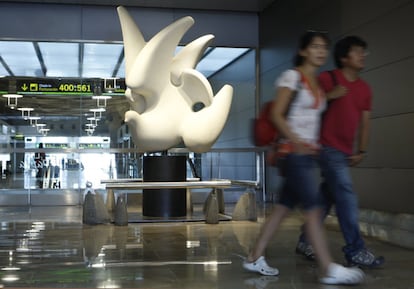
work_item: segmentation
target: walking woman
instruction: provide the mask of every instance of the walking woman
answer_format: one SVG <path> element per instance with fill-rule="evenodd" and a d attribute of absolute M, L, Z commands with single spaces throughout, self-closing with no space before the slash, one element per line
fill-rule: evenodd
<path fill-rule="evenodd" d="M 326 284 L 357 284 L 362 282 L 365 274 L 358 268 L 346 268 L 338 264 L 334 263 L 328 249 L 327 243 L 321 223 L 321 204 L 320 195 L 313 170 L 318 153 L 319 147 L 318 143 L 321 114 L 325 110 L 327 97 L 319 86 L 317 78 L 318 70 L 325 62 L 328 56 L 329 40 L 325 32 L 308 31 L 300 38 L 298 50 L 294 62 L 295 68 L 286 71 L 275 81 L 276 95 L 273 111 L 273 120 L 283 138 L 279 141 L 279 146 L 286 154 L 284 165 L 285 185 L 278 204 L 262 226 L 260 234 L 253 249 L 243 263 L 243 267 L 247 270 L 257 272 L 263 275 L 279 275 L 278 269 L 269 266 L 263 255 L 270 240 L 279 227 L 282 221 L 295 206 L 301 205 L 305 220 L 305 230 L 311 244 L 315 250 L 320 272 L 319 282 Z"/>

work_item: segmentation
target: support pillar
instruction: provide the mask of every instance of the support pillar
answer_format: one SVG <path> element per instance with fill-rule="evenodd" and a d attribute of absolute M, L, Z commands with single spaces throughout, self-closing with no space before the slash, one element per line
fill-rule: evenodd
<path fill-rule="evenodd" d="M 165 188 L 167 189 L 143 189 L 143 216 L 152 217 L 182 217 L 187 215 L 187 193 L 185 188 L 175 189 Z M 143 180 L 149 182 L 169 182 L 186 181 L 186 156 L 173 156 L 163 155 L 161 156 L 145 156 L 143 159 Z"/>

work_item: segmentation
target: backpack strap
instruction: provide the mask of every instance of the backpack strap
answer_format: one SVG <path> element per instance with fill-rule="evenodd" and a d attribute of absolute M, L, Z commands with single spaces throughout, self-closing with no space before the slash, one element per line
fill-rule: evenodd
<path fill-rule="evenodd" d="M 338 81 L 337 77 L 334 71 L 335 70 L 328 70 L 330 71 L 326 71 L 328 72 L 330 76 L 332 81 L 333 87 L 332 89 L 338 85 L 339 84 Z M 329 107 L 333 101 L 337 100 L 337 98 L 333 99 L 331 99 L 327 101 L 327 106 Z M 323 115 L 326 114 L 327 110 L 326 108 L 323 114 Z"/>
<path fill-rule="evenodd" d="M 330 74 L 332 81 L 334 87 L 338 85 L 338 81 L 336 75 L 333 70 L 329 70 L 328 73 Z"/>
<path fill-rule="evenodd" d="M 295 89 L 292 94 L 291 98 L 289 102 L 286 110 L 285 115 L 287 117 L 292 104 L 295 100 L 297 96 L 299 91 L 301 88 L 302 87 L 303 77 L 300 71 L 296 69 L 295 70 L 299 75 L 298 79 L 295 86 Z"/>
<path fill-rule="evenodd" d="M 309 81 L 302 72 L 298 70 L 300 77 L 298 82 L 299 84 L 297 85 L 298 87 L 297 89 L 299 90 L 299 85 L 303 83 L 306 88 L 310 91 L 313 96 L 315 101 L 314 100 L 313 108 L 317 108 L 320 104 L 322 96 L 321 95 L 321 90 L 318 86 L 316 90 L 313 90 L 311 86 Z"/>

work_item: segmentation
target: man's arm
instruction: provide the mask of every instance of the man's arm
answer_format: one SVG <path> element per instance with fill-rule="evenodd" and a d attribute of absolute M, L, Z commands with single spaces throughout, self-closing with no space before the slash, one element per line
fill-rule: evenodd
<path fill-rule="evenodd" d="M 363 111 L 361 120 L 361 124 L 359 136 L 359 140 L 358 145 L 359 151 L 367 151 L 369 138 L 370 120 L 371 111 Z"/>
<path fill-rule="evenodd" d="M 364 156 L 367 152 L 369 138 L 370 122 L 370 118 L 371 112 L 369 111 L 363 111 L 360 123 L 360 127 L 359 131 L 358 140 L 357 146 L 358 150 L 354 155 L 350 157 L 350 166 L 354 166 L 361 162 Z"/>
<path fill-rule="evenodd" d="M 332 100 L 339 98 L 345 95 L 348 91 L 348 89 L 342 85 L 338 83 L 337 78 L 334 73 L 336 73 L 333 71 L 325 71 L 320 74 L 318 78 L 320 84 L 322 88 L 325 92 L 326 99 L 329 101 Z"/>
<path fill-rule="evenodd" d="M 347 94 L 348 90 L 347 88 L 341 85 L 337 85 L 330 91 L 326 93 L 326 98 L 328 101 L 336 99 L 341 97 Z"/>

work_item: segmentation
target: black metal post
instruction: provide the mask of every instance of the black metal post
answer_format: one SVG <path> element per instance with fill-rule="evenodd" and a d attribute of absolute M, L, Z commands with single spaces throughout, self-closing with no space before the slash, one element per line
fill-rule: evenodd
<path fill-rule="evenodd" d="M 143 189 L 143 216 L 154 217 L 179 217 L 186 216 L 187 212 L 186 199 L 186 189 Z M 163 155 L 161 156 L 144 156 L 143 161 L 143 180 L 148 182 L 155 181 L 186 181 L 186 156 L 173 156 Z"/>

